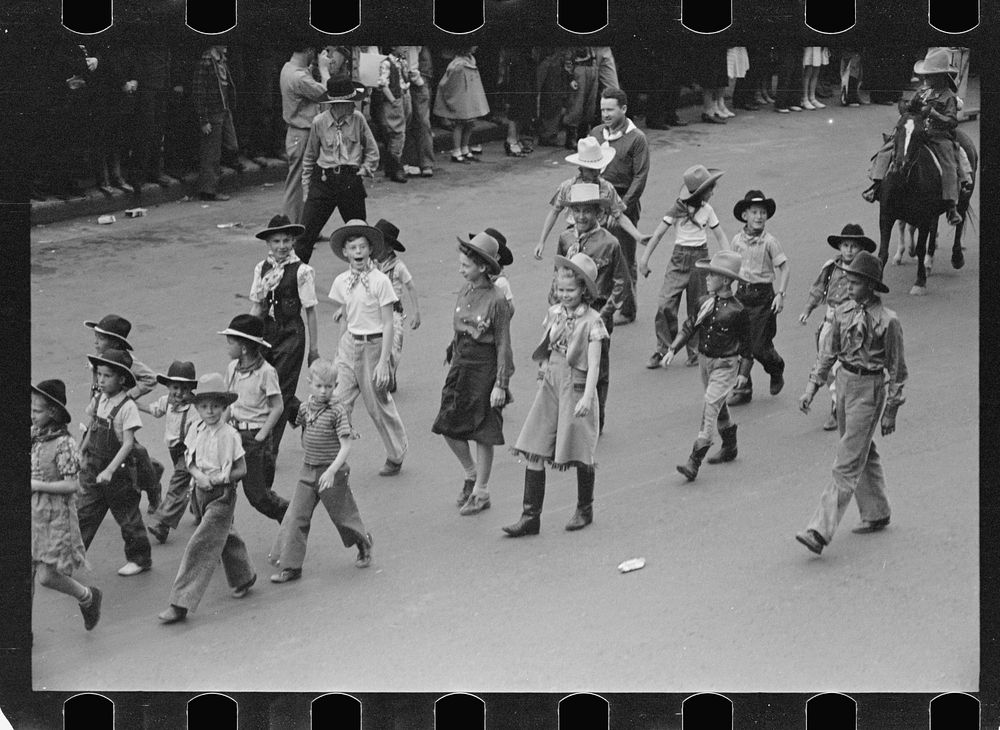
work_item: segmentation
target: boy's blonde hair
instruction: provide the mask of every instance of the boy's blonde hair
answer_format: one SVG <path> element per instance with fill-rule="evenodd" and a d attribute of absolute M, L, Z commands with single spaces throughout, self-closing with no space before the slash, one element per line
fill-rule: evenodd
<path fill-rule="evenodd" d="M 331 361 L 321 358 L 314 361 L 309 367 L 309 381 L 312 383 L 318 380 L 322 382 L 328 382 L 336 384 L 337 380 L 337 368 Z"/>

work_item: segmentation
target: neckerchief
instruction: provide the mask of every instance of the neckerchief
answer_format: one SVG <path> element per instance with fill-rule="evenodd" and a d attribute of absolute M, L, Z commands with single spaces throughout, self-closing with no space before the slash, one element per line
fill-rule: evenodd
<path fill-rule="evenodd" d="M 869 312 L 868 311 L 869 307 L 876 306 L 876 301 L 869 301 L 864 303 L 860 302 L 855 302 L 855 306 L 853 311 L 851 320 L 847 328 L 848 333 L 855 334 L 856 340 L 851 338 L 852 342 L 857 342 L 857 347 L 852 351 L 857 352 L 864 346 L 867 333 L 872 329 Z"/>
<path fill-rule="evenodd" d="M 757 244 L 761 242 L 766 231 L 766 229 L 761 230 L 757 235 L 751 234 L 750 235 L 745 226 L 742 232 L 745 242 L 748 247 Z"/>
<path fill-rule="evenodd" d="M 368 276 L 375 268 L 370 259 L 369 259 L 364 269 L 358 271 L 353 268 L 350 269 L 350 279 L 346 290 L 351 291 L 360 282 L 367 293 L 371 294 L 369 283 Z"/>
<path fill-rule="evenodd" d="M 568 340 L 574 331 L 577 319 L 585 313 L 588 305 L 582 303 L 572 310 L 567 309 L 565 305 L 561 305 L 557 315 L 554 332 L 550 337 L 550 342 L 553 343 L 563 340 Z"/>
<path fill-rule="evenodd" d="M 263 356 L 259 352 L 255 359 L 249 364 L 245 366 L 240 366 L 238 359 L 235 368 L 235 373 L 244 374 L 252 372 L 262 366 L 265 361 Z"/>
<path fill-rule="evenodd" d="M 616 132 L 610 132 L 606 124 L 602 129 L 603 138 L 606 142 L 616 140 L 635 129 L 636 127 L 632 120 L 626 118 L 626 123 L 624 130 L 620 130 Z"/>
<path fill-rule="evenodd" d="M 716 311 L 719 298 L 717 295 L 713 295 L 702 304 L 699 310 L 695 322 L 695 326 L 699 325 Z"/>
<path fill-rule="evenodd" d="M 331 406 L 330 402 L 318 403 L 311 395 L 308 400 L 305 419 L 307 425 L 311 425 L 318 419 L 321 414 Z"/>
<path fill-rule="evenodd" d="M 66 424 L 57 424 L 53 422 L 44 427 L 31 427 L 31 438 L 32 444 L 46 442 L 68 434 L 68 430 Z"/>
<path fill-rule="evenodd" d="M 398 260 L 398 259 L 394 254 L 390 254 L 387 258 L 378 263 L 378 269 L 390 277 Z"/>
<path fill-rule="evenodd" d="M 270 253 L 264 262 L 271 266 L 261 277 L 261 287 L 264 294 L 274 291 L 284 276 L 284 267 L 300 260 L 293 250 L 280 264 Z"/>
<path fill-rule="evenodd" d="M 571 258 L 577 253 L 582 252 L 588 240 L 601 228 L 598 225 L 588 231 L 581 233 L 574 227 L 573 230 L 575 241 L 567 250 L 566 258 Z"/>

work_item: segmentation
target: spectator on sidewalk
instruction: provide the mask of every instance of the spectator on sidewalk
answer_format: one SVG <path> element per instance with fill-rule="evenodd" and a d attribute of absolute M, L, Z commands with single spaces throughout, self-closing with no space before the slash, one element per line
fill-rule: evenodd
<path fill-rule="evenodd" d="M 192 84 L 192 97 L 201 132 L 199 163 L 198 196 L 200 200 L 219 201 L 229 200 L 229 196 L 218 192 L 218 183 L 221 176 L 221 163 L 224 150 L 233 159 L 237 158 L 239 148 L 232 113 L 236 96 L 226 57 L 227 45 L 213 45 L 203 52 L 196 67 Z"/>
<path fill-rule="evenodd" d="M 313 119 L 320 113 L 319 101 L 326 96 L 326 81 L 330 77 L 328 53 L 324 50 L 317 59 L 314 47 L 304 42 L 294 45 L 291 58 L 282 67 L 279 80 L 283 111 L 282 116 L 287 126 L 285 145 L 288 167 L 284 190 L 283 213 L 294 223 L 301 223 L 303 216 L 304 199 L 302 184 L 302 168 L 303 158 Z M 315 60 L 323 83 L 314 79 L 309 69 Z"/>
<path fill-rule="evenodd" d="M 406 131 L 402 160 L 406 174 L 432 177 L 434 170 L 434 152 L 430 118 L 431 88 L 433 73 L 431 52 L 427 46 L 406 46 L 408 66 L 409 64 L 411 114 Z"/>
<path fill-rule="evenodd" d="M 409 90 L 410 84 L 410 73 L 405 46 L 391 46 L 383 48 L 388 54 L 381 62 L 379 76 L 379 86 L 372 103 L 377 111 L 378 123 L 384 137 L 386 146 L 386 153 L 383 163 L 386 178 L 399 183 L 407 183 L 407 177 L 403 170 L 402 160 L 406 131 L 412 112 Z"/>
<path fill-rule="evenodd" d="M 538 144 L 544 146 L 560 146 L 557 137 L 559 132 L 564 126 L 564 119 L 573 91 L 573 69 L 569 50 L 564 48 L 541 49 L 540 53 L 544 54 L 537 70 L 536 80 L 538 92 Z"/>
<path fill-rule="evenodd" d="M 137 184 L 154 183 L 166 187 L 173 181 L 164 172 L 164 147 L 168 108 L 171 98 L 171 68 L 172 56 L 171 49 L 165 46 L 145 46 L 142 51 L 134 54 L 133 59 L 138 85 L 136 100 L 137 107 L 135 116 L 136 124 L 134 137 L 134 180 Z"/>
<path fill-rule="evenodd" d="M 434 105 L 434 114 L 439 117 L 453 121 L 453 148 L 451 152 L 451 161 L 459 163 L 477 162 L 482 149 L 470 147 L 471 137 L 474 121 L 489 114 L 490 110 L 485 94 L 474 54 L 477 46 L 460 49 L 451 61 L 439 83 Z"/>

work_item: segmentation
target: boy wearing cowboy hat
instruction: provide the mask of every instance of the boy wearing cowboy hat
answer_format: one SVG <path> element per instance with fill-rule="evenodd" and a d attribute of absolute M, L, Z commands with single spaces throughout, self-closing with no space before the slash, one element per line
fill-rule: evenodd
<path fill-rule="evenodd" d="M 839 361 L 840 367 L 837 373 L 837 414 L 840 439 L 832 472 L 834 477 L 822 493 L 819 504 L 806 529 L 795 536 L 798 541 L 818 555 L 829 543 L 853 496 L 857 499 L 861 522 L 852 532 L 862 534 L 880 531 L 890 523 L 890 508 L 885 492 L 885 480 L 879 454 L 872 439 L 880 423 L 883 437 L 894 432 L 897 409 L 905 402 L 903 390 L 908 375 L 904 357 L 902 329 L 895 312 L 885 307 L 876 292 L 889 292 L 882 280 L 882 267 L 877 257 L 863 250 L 848 265 L 836 264 L 847 273 L 850 299 L 836 307 L 830 332 L 810 374 L 805 393 L 799 399 L 800 409 L 807 414 L 815 393 L 825 382 L 832 365 Z"/>
<path fill-rule="evenodd" d="M 292 223 L 283 213 L 271 218 L 266 228 L 256 234 L 256 238 L 265 241 L 268 247 L 268 256 L 255 266 L 249 297 L 251 303 L 250 314 L 264 319 L 264 338 L 269 344 L 264 356 L 277 372 L 283 400 L 283 411 L 272 432 L 272 451 L 276 460 L 288 417 L 297 410 L 298 403 L 295 393 L 308 343 L 308 364 L 318 358 L 315 281 L 314 269 L 300 260 L 293 250 L 295 237 L 302 234 L 304 226 Z M 302 319 L 301 313 L 305 313 L 305 325 Z"/>
<path fill-rule="evenodd" d="M 133 576 L 151 568 L 151 549 L 139 508 L 139 493 L 135 485 L 135 468 L 130 457 L 135 441 L 135 432 L 143 426 L 138 409 L 126 391 L 135 386 L 135 379 L 131 372 L 132 360 L 125 350 L 109 350 L 101 356 L 87 355 L 94 368 L 100 393 L 90 402 L 86 410 L 90 422 L 81 446 L 82 467 L 80 471 L 81 493 L 78 514 L 81 534 L 85 547 L 89 547 L 106 514 L 110 510 L 122 533 L 127 561 L 118 571 L 121 576 Z"/>
<path fill-rule="evenodd" d="M 614 326 L 614 315 L 621 308 L 623 296 L 630 278 L 624 256 L 616 237 L 598 223 L 600 212 L 608 208 L 610 201 L 600 195 L 599 186 L 592 183 L 580 183 L 571 187 L 568 203 L 574 217 L 574 225 L 560 235 L 557 247 L 557 255 L 570 259 L 577 253 L 585 253 L 598 265 L 597 280 L 598 294 L 593 305 L 603 320 L 609 336 L 603 340 L 597 390 L 600 405 L 599 431 L 603 431 L 605 419 L 610 367 L 610 339 Z M 550 303 L 556 303 L 555 278 L 549 297 Z"/>
<path fill-rule="evenodd" d="M 396 392 L 396 375 L 403 345 L 403 325 L 407 317 L 402 304 L 402 297 L 404 286 L 409 294 L 413 315 L 410 325 L 411 329 L 419 328 L 421 321 L 418 298 L 412 275 L 402 260 L 397 256 L 396 252 L 405 252 L 405 246 L 398 240 L 399 228 L 385 219 L 381 219 L 373 225 L 383 233 L 385 244 L 381 251 L 381 258 L 374 259 L 381 271 L 389 277 L 398 301 L 393 304 L 393 315 L 394 319 L 393 340 L 390 362 L 391 372 L 389 393 Z"/>
<path fill-rule="evenodd" d="M 339 308 L 335 320 L 346 315 L 346 326 L 339 342 L 337 361 L 339 368 L 336 397 L 351 414 L 355 400 L 360 396 L 385 446 L 387 454 L 386 462 L 379 472 L 379 476 L 393 476 L 399 473 L 407 448 L 406 432 L 388 388 L 391 378 L 390 361 L 394 327 L 393 306 L 398 300 L 389 278 L 372 264 L 372 258 L 381 256 L 386 245 L 382 231 L 359 219 L 352 219 L 332 234 L 330 244 L 334 254 L 349 264 L 349 269 L 337 276 L 328 296 Z"/>
<path fill-rule="evenodd" d="M 221 560 L 234 598 L 244 598 L 257 579 L 245 544 L 233 525 L 237 496 L 236 485 L 247 473 L 246 458 L 240 435 L 224 420 L 225 410 L 233 405 L 239 396 L 229 390 L 221 374 L 212 373 L 199 378 L 193 402 L 202 420 L 187 433 L 185 441 L 185 460 L 193 481 L 196 509 L 202 517 L 187 545 L 171 590 L 168 608 L 157 616 L 165 625 L 184 620 L 188 612 L 196 609 L 210 581 L 215 568 Z"/>
<path fill-rule="evenodd" d="M 165 496 L 151 518 L 147 530 L 155 536 L 160 544 L 164 543 L 171 528 L 176 529 L 189 500 L 191 478 L 184 459 L 184 441 L 188 430 L 199 422 L 200 418 L 192 406 L 193 390 L 197 384 L 194 365 L 190 362 L 173 361 L 166 374 L 157 374 L 157 381 L 167 387 L 169 392 L 149 405 L 136 402 L 138 409 L 157 418 L 165 417 L 164 438 L 174 469 Z"/>
<path fill-rule="evenodd" d="M 728 402 L 729 406 L 744 404 L 752 399 L 752 383 L 750 372 L 754 360 L 759 361 L 770 376 L 770 394 L 777 395 L 784 386 L 783 374 L 785 363 L 774 347 L 773 339 L 776 334 L 776 317 L 783 309 L 789 273 L 787 258 L 776 238 L 765 230 L 766 221 L 776 212 L 776 203 L 758 190 L 750 190 L 734 207 L 734 216 L 745 224 L 733 239 L 730 247 L 742 256 L 743 264 L 742 272 L 746 280 L 738 286 L 736 296 L 746 309 L 750 320 L 752 345 L 752 358 L 747 366 L 743 366 L 732 395 Z"/>
<path fill-rule="evenodd" d="M 730 462 L 737 457 L 736 424 L 732 423 L 726 400 L 736 381 L 740 370 L 750 362 L 751 340 L 750 322 L 744 307 L 734 296 L 731 285 L 733 281 L 747 282 L 741 271 L 742 258 L 734 251 L 720 251 L 711 258 L 698 261 L 694 266 L 707 272 L 705 279 L 708 295 L 701 300 L 696 314 L 689 317 L 663 357 L 662 366 L 668 366 L 677 351 L 687 343 L 695 332 L 701 333 L 698 343 L 701 375 L 705 388 L 702 424 L 688 460 L 677 468 L 690 482 L 696 478 L 702 461 L 712 442 L 716 427 L 722 440 L 721 450 L 707 461 L 711 464 Z"/>
<path fill-rule="evenodd" d="M 330 103 L 331 109 L 314 117 L 303 157 L 302 183 L 306 198 L 302 219 L 304 230 L 295 243 L 295 252 L 303 262 L 309 263 L 314 245 L 322 229 L 334 211 L 338 208 L 344 221 L 366 218 L 365 191 L 362 176 L 374 177 L 379 161 L 379 152 L 375 138 L 364 116 L 354 105 L 364 97 L 364 89 L 343 77 L 331 77 L 327 83 L 327 97 L 320 102 Z"/>
<path fill-rule="evenodd" d="M 822 303 L 826 304 L 825 317 L 817 332 L 817 352 L 821 351 L 829 335 L 835 307 L 848 300 L 848 277 L 842 266 L 848 266 L 860 250 L 875 253 L 877 245 L 873 240 L 865 236 L 861 225 L 850 223 L 844 226 L 840 235 L 832 235 L 827 238 L 828 244 L 839 251 L 838 255 L 824 263 L 816 280 L 810 289 L 806 304 L 799 318 L 800 324 L 805 325 L 811 312 Z M 839 365 L 835 362 L 830 373 L 831 412 L 823 426 L 823 430 L 832 431 L 837 429 L 835 377 Z"/>

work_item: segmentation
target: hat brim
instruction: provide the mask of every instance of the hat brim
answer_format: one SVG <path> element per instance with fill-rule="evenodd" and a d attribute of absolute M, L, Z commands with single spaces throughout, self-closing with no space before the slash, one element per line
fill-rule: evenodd
<path fill-rule="evenodd" d="M 580 201 L 567 202 L 566 206 L 570 208 L 588 205 L 596 205 L 606 210 L 611 208 L 611 200 L 607 198 L 599 197 L 597 198 Z"/>
<path fill-rule="evenodd" d="M 383 233 L 373 226 L 351 225 L 353 226 L 344 226 L 334 231 L 330 237 L 330 245 L 334 254 L 343 261 L 348 261 L 343 250 L 346 241 L 350 238 L 361 236 L 368 240 L 371 251 L 370 258 L 379 258 L 385 250 L 386 245 Z"/>
<path fill-rule="evenodd" d="M 562 267 L 567 268 L 573 271 L 583 279 L 591 296 L 598 297 L 598 289 L 596 280 L 592 279 L 590 275 L 577 265 L 573 263 L 571 259 L 557 254 L 554 258 L 554 263 L 556 267 Z"/>
<path fill-rule="evenodd" d="M 874 253 L 877 248 L 877 244 L 871 239 L 863 235 L 839 234 L 841 235 L 832 235 L 827 238 L 828 244 L 834 248 L 839 250 L 841 242 L 848 240 L 853 241 L 870 253 Z"/>
<path fill-rule="evenodd" d="M 580 160 L 579 153 L 574 153 L 565 157 L 565 160 L 569 163 L 580 167 L 584 167 L 592 169 L 602 170 L 616 157 L 616 150 L 610 147 L 606 148 L 602 147 L 602 157 L 600 161 L 591 162 Z"/>
<path fill-rule="evenodd" d="M 875 290 L 882 293 L 887 293 L 890 291 L 888 286 L 882 281 L 864 273 L 837 263 L 835 267 L 847 273 L 862 277 L 869 281 Z"/>
<path fill-rule="evenodd" d="M 958 69 L 950 66 L 945 69 L 940 69 L 928 68 L 926 64 L 926 59 L 915 62 L 914 67 L 913 66 L 914 73 L 921 75 L 927 75 L 940 73 L 953 74 L 958 73 Z"/>
<path fill-rule="evenodd" d="M 173 383 L 191 385 L 196 387 L 198 382 L 197 379 L 191 379 L 182 377 L 170 376 L 163 374 L 157 374 L 156 377 L 157 382 L 163 385 L 169 385 Z"/>
<path fill-rule="evenodd" d="M 708 178 L 694 191 L 690 191 L 680 196 L 680 200 L 687 201 L 703 192 L 708 187 L 714 183 L 725 174 L 725 171 L 714 168 L 706 168 L 710 174 Z"/>
<path fill-rule="evenodd" d="M 69 423 L 73 420 L 65 405 L 56 399 L 51 395 L 32 384 L 31 389 L 32 392 L 41 396 L 44 397 L 49 404 L 55 406 L 62 414 L 64 423 Z"/>
<path fill-rule="evenodd" d="M 327 94 L 317 102 L 324 105 L 325 104 L 347 102 L 355 102 L 363 98 L 366 92 L 366 88 L 364 86 L 356 85 L 354 87 L 354 91 L 350 96 L 338 97 L 332 97 L 328 94 Z"/>
<path fill-rule="evenodd" d="M 730 270 L 712 265 L 709 261 L 701 260 L 695 262 L 696 267 L 710 273 L 712 273 L 746 283 L 750 282 L 748 278 L 739 273 L 734 273 Z"/>
<path fill-rule="evenodd" d="M 125 375 L 129 382 L 128 389 L 135 387 L 137 383 L 134 375 L 131 370 L 120 363 L 93 355 L 87 355 L 88 359 L 94 367 L 101 365 L 109 367 Z"/>
<path fill-rule="evenodd" d="M 217 334 L 235 337 L 254 342 L 266 348 L 271 348 L 270 344 L 262 338 L 252 336 L 238 330 L 227 328 L 225 330 L 217 332 Z"/>
<path fill-rule="evenodd" d="M 99 323 L 91 321 L 85 321 L 84 325 L 89 328 L 93 329 L 97 332 L 106 336 L 114 338 L 124 343 L 127 350 L 133 350 L 133 348 L 127 340 L 127 339 L 113 332 L 103 329 L 98 326 Z"/>
<path fill-rule="evenodd" d="M 296 237 L 304 233 L 305 227 L 300 224 L 288 224 L 288 225 L 272 228 L 265 229 L 255 234 L 256 238 L 266 241 L 268 237 L 277 233 L 287 232 Z"/>
<path fill-rule="evenodd" d="M 736 203 L 733 210 L 735 216 L 737 220 L 743 221 L 742 214 L 752 205 L 763 205 L 767 213 L 767 219 L 773 217 L 776 211 L 776 202 L 772 199 L 766 198 L 761 201 L 755 200 L 749 201 L 745 200 L 741 200 Z"/>
<path fill-rule="evenodd" d="M 513 264 L 513 255 L 506 243 L 500 243 L 500 247 L 498 252 L 497 261 L 501 267 L 503 267 Z M 473 238 L 475 234 L 469 232 L 468 237 L 469 239 Z M 496 241 L 495 236 L 493 236 Z"/>
<path fill-rule="evenodd" d="M 471 240 L 465 240 L 458 236 L 456 236 L 459 246 L 459 250 L 464 253 L 466 249 L 473 252 L 482 258 L 486 262 L 489 269 L 489 273 L 494 274 L 498 274 L 502 268 L 497 258 L 492 256 L 472 243 Z"/>
<path fill-rule="evenodd" d="M 233 404 L 238 398 L 238 394 L 226 391 L 208 391 L 194 394 L 191 401 L 194 405 L 203 400 L 213 399 L 225 401 L 227 406 Z"/>

